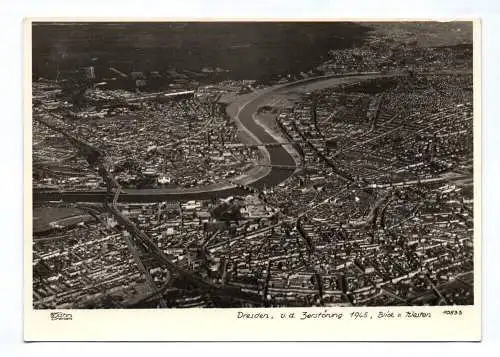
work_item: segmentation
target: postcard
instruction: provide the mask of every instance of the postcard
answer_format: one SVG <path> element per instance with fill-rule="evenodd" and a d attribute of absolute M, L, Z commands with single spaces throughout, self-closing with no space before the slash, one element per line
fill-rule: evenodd
<path fill-rule="evenodd" d="M 249 20 L 46 18 L 25 20 L 25 257 L 25 297 L 24 336 L 26 341 L 477 341 L 481 339 L 481 109 L 480 20 L 363 19 Z"/>

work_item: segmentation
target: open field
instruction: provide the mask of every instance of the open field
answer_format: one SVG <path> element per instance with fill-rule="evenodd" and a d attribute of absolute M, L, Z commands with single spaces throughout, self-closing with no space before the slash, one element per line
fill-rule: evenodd
<path fill-rule="evenodd" d="M 82 215 L 84 212 L 76 208 L 50 207 L 37 207 L 33 209 L 33 232 L 35 233 L 47 230 L 52 228 L 50 225 L 51 222 L 63 221 L 62 223 L 66 225 L 72 222 L 70 219 L 76 216 L 80 216 L 79 221 L 81 220 Z"/>

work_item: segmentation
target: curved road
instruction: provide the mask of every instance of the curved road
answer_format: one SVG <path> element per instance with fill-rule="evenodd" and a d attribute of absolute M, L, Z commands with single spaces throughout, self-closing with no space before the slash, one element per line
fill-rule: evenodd
<path fill-rule="evenodd" d="M 370 79 L 380 77 L 387 77 L 397 75 L 393 74 L 366 73 L 364 74 L 332 75 L 312 78 L 270 88 L 262 91 L 260 95 L 242 104 L 238 112 L 234 115 L 247 130 L 253 134 L 249 135 L 261 142 L 270 143 L 278 142 L 265 131 L 263 127 L 255 122 L 253 116 L 261 105 L 266 103 L 269 95 L 289 91 L 294 88 L 301 87 L 307 88 L 308 85 L 326 82 L 325 88 L 333 85 L 326 83 L 333 79 L 339 79 L 339 84 L 347 80 Z M 148 202 L 174 200 L 207 199 L 224 197 L 245 193 L 234 184 L 216 185 L 199 188 L 179 189 L 124 189 L 119 198 L 119 202 Z M 33 190 L 33 203 L 48 201 L 83 202 L 103 202 L 107 195 L 112 195 L 104 190 L 100 191 L 41 191 Z M 275 186 L 287 179 L 294 171 L 294 169 L 272 167 L 269 172 L 248 185 L 256 188 L 271 187 Z M 281 146 L 266 147 L 272 165 L 283 165 L 294 167 L 296 163 L 290 154 Z"/>

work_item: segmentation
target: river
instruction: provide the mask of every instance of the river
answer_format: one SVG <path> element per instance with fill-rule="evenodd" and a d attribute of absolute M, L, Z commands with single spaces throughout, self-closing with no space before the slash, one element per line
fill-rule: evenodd
<path fill-rule="evenodd" d="M 393 76 L 398 74 L 365 73 L 361 74 L 332 75 L 313 78 L 278 86 L 262 91 L 262 94 L 243 104 L 238 115 L 241 122 L 260 142 L 273 143 L 277 141 L 264 130 L 265 129 L 254 121 L 253 115 L 261 105 L 265 103 L 269 95 L 282 91 L 299 88 L 314 89 L 323 88 L 348 81 Z M 235 186 L 237 185 L 217 185 L 185 189 L 168 188 L 152 189 L 123 189 L 124 193 L 120 195 L 119 202 L 149 202 L 175 200 L 203 200 L 245 194 L 244 190 Z M 104 190 L 100 191 L 43 191 L 33 190 L 33 203 L 51 201 L 80 202 L 103 202 L 107 195 L 112 196 Z M 275 186 L 287 179 L 294 171 L 293 169 L 272 167 L 268 174 L 248 185 L 258 189 Z M 292 156 L 281 146 L 267 147 L 272 165 L 278 165 L 295 166 L 295 162 Z"/>

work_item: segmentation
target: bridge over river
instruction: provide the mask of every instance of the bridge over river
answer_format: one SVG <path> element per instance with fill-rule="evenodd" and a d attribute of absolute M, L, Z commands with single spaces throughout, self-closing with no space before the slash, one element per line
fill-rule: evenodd
<path fill-rule="evenodd" d="M 228 106 L 227 111 L 248 135 L 255 145 L 268 144 L 277 144 L 263 146 L 263 150 L 267 152 L 270 163 L 265 170 L 261 170 L 253 179 L 241 180 L 248 182 L 248 186 L 258 189 L 275 186 L 282 182 L 292 175 L 295 170 L 296 164 L 291 154 L 271 135 L 265 129 L 255 121 L 254 115 L 260 107 L 266 104 L 272 95 L 281 94 L 300 89 L 307 90 L 330 87 L 347 83 L 378 78 L 390 77 L 401 75 L 400 73 L 386 73 L 371 72 L 336 75 L 330 75 L 310 78 L 268 88 L 243 97 L 236 102 Z M 131 189 L 123 189 L 119 197 L 119 202 L 146 202 L 221 198 L 233 195 L 240 195 L 246 192 L 235 179 L 235 183 L 218 183 L 202 187 L 186 188 Z M 112 198 L 113 194 L 107 190 L 81 191 L 50 191 L 33 190 L 33 202 L 61 201 L 66 202 L 102 202 Z"/>

